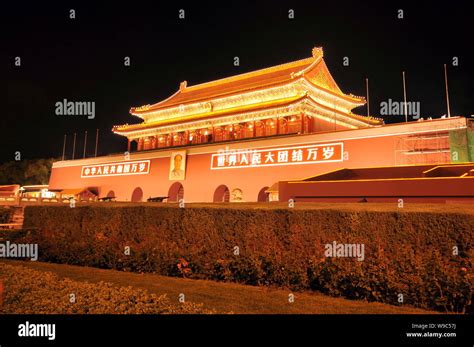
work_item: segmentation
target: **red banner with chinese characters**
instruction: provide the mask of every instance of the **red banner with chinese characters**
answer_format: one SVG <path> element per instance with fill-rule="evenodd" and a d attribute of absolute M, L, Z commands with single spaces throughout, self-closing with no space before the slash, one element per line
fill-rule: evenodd
<path fill-rule="evenodd" d="M 331 143 L 329 144 L 321 144 L 305 146 L 296 146 L 281 148 L 255 149 L 245 150 L 228 150 L 216 153 L 212 155 L 211 165 L 211 169 L 223 169 L 253 167 L 276 166 L 288 165 L 333 162 L 343 161 L 343 143 Z"/>
<path fill-rule="evenodd" d="M 140 161 L 122 162 L 104 164 L 82 166 L 81 175 L 82 178 L 93 177 L 116 176 L 129 175 L 148 174 L 150 169 L 150 160 L 144 160 Z"/>

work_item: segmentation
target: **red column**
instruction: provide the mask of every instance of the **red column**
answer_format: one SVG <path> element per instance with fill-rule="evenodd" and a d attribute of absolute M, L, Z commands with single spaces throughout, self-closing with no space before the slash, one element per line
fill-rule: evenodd
<path fill-rule="evenodd" d="M 304 125 L 305 121 L 305 116 L 303 112 L 301 115 L 301 134 L 304 134 L 305 126 L 304 128 L 305 123 Z"/>
<path fill-rule="evenodd" d="M 128 139 L 127 150 L 130 154 L 131 146 L 131 141 L 128 137 L 127 141 Z"/>
<path fill-rule="evenodd" d="M 201 143 L 201 130 L 199 129 L 197 129 L 194 134 L 194 138 L 193 139 L 194 143 L 199 144 Z"/>

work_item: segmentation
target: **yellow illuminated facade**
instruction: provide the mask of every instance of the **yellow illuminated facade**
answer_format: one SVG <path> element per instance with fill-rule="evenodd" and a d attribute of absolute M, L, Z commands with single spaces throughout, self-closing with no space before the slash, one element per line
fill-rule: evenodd
<path fill-rule="evenodd" d="M 353 114 L 351 110 L 365 104 L 365 98 L 345 94 L 341 91 L 329 72 L 323 58 L 323 48 L 314 48 L 311 57 L 305 59 L 189 87 L 185 81 L 180 84 L 179 90 L 168 98 L 155 104 L 131 108 L 130 113 L 142 119 L 142 123 L 131 125 L 122 125 L 113 127 L 114 133 L 127 137 L 130 142 L 137 141 L 137 150 L 142 150 L 246 139 L 250 138 L 313 133 L 336 130 L 365 128 L 382 125 L 382 120 Z"/>

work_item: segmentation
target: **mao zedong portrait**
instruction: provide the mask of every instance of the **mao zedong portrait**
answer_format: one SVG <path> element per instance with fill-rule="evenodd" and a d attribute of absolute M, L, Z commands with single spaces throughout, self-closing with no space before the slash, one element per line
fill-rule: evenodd
<path fill-rule="evenodd" d="M 179 179 L 184 179 L 184 171 L 182 167 L 183 161 L 183 156 L 180 154 L 176 154 L 173 158 L 173 168 L 170 173 L 170 179 L 181 180 Z"/>

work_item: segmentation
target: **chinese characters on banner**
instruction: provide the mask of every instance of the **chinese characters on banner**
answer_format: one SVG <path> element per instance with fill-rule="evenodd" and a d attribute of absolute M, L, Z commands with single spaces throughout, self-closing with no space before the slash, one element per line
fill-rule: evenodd
<path fill-rule="evenodd" d="M 116 176 L 127 175 L 148 174 L 150 167 L 150 160 L 144 160 L 140 161 L 126 162 L 103 164 L 83 166 L 81 172 L 81 178 L 93 177 Z"/>
<path fill-rule="evenodd" d="M 238 150 L 212 154 L 211 169 L 221 169 L 236 168 L 255 167 L 274 166 L 317 163 L 334 162 L 343 161 L 343 143 L 332 143 L 330 144 L 322 144 L 306 146 L 298 146 L 282 148 L 275 148 L 251 150 Z"/>

